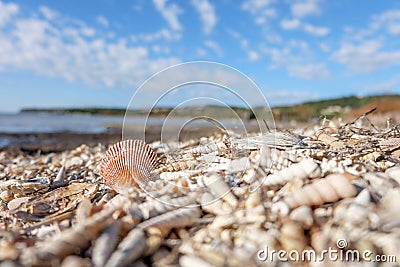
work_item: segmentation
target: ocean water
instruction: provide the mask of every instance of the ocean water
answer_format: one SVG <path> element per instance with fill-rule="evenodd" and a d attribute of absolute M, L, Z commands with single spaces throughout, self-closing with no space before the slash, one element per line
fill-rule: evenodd
<path fill-rule="evenodd" d="M 85 115 L 87 114 L 61 114 L 39 113 L 20 113 L 16 114 L 0 114 L 0 134 L 12 134 L 35 133 L 54 133 L 61 132 L 84 133 L 102 133 L 107 131 L 108 126 L 121 127 L 124 120 L 124 116 Z M 161 125 L 165 122 L 167 126 L 181 126 L 190 122 L 191 125 L 210 125 L 209 122 L 200 120 L 192 121 L 188 118 L 179 117 L 177 118 L 169 118 L 166 122 L 164 118 L 153 118 L 147 119 L 144 117 L 129 117 L 125 122 L 126 125 L 138 126 L 147 125 Z M 222 120 L 225 126 L 232 126 L 236 124 L 236 122 L 231 120 Z M 3 140 L 2 142 L 7 142 L 7 140 Z"/>
<path fill-rule="evenodd" d="M 27 143 L 38 143 L 36 134 L 45 133 L 72 133 L 91 134 L 104 133 L 109 131 L 111 125 L 113 130 L 121 129 L 124 120 L 124 116 L 109 116 L 97 115 L 75 114 L 61 114 L 39 113 L 20 113 L 16 114 L 0 114 L 0 148 L 11 146 L 16 144 Z M 168 131 L 179 129 L 188 125 L 195 126 L 210 126 L 210 122 L 202 120 L 192 120 L 188 118 L 179 117 L 166 119 L 162 118 L 154 118 L 146 119 L 146 117 L 130 117 L 125 120 L 125 124 L 129 129 L 133 129 L 137 127 L 156 125 L 162 125 L 164 130 Z M 237 127 L 237 122 L 230 119 L 220 121 L 226 128 Z"/>
<path fill-rule="evenodd" d="M 37 113 L 20 113 L 16 114 L 0 114 L 0 133 L 44 133 L 65 132 L 88 133 L 100 133 L 107 130 L 107 125 L 109 124 L 118 125 L 123 123 L 123 117 L 109 116 L 86 115 L 82 114 L 59 114 Z"/>

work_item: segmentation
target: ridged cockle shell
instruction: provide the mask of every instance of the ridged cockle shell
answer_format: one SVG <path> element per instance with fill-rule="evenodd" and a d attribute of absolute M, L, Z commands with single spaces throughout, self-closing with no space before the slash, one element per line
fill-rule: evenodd
<path fill-rule="evenodd" d="M 100 166 L 100 172 L 109 186 L 119 193 L 128 189 L 133 186 L 144 185 L 153 177 L 152 172 L 156 168 L 157 154 L 146 143 L 140 140 L 123 140 L 109 147 L 105 154 Z"/>

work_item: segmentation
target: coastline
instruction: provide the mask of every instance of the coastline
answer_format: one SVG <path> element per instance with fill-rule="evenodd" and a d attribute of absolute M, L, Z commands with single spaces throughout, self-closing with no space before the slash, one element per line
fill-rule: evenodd
<path fill-rule="evenodd" d="M 42 133 L 0 133 L 0 140 L 3 140 L 3 144 L 0 148 L 0 151 L 11 150 L 21 150 L 22 152 L 35 153 L 39 151 L 42 153 L 61 152 L 73 149 L 81 145 L 95 146 L 99 143 L 106 146 L 110 145 L 122 140 L 122 131 L 120 127 L 113 127 L 102 133 L 84 133 L 64 132 Z M 191 126 L 183 129 L 180 136 L 182 141 L 186 141 L 193 138 L 198 138 L 209 135 L 217 131 L 214 127 L 200 126 Z M 146 128 L 146 142 L 150 143 L 161 139 L 161 125 L 157 126 L 151 126 Z M 133 139 L 142 139 L 143 133 L 142 128 L 138 126 L 137 128 L 133 127 L 129 130 L 130 138 Z M 170 128 L 164 128 L 163 135 L 166 140 L 173 138 L 176 133 L 176 129 Z"/>

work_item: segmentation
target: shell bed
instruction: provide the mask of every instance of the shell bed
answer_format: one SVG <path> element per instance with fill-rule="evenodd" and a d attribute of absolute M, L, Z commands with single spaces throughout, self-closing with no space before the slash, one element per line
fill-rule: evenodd
<path fill-rule="evenodd" d="M 325 122 L 290 133 L 280 131 L 275 142 L 271 142 L 271 136 L 233 136 L 230 140 L 221 133 L 181 143 L 167 143 L 155 142 L 148 145 L 141 141 L 123 141 L 108 149 L 101 145 L 90 147 L 83 145 L 71 151 L 39 155 L 12 154 L 8 151 L 0 152 L 0 262 L 9 262 L 9 266 L 250 266 L 342 266 L 348 263 L 354 266 L 400 266 L 400 144 L 400 124 L 378 128 L 367 123 L 344 123 Z M 318 261 L 293 257 L 285 262 L 266 253 L 273 251 L 314 251 L 318 253 L 330 249 L 336 249 L 344 255 L 349 251 L 368 252 L 369 260 L 386 260 L 372 264 L 362 259 L 357 262 L 342 258 L 334 261 L 327 257 Z M 134 179 L 144 180 L 140 187 Z"/>

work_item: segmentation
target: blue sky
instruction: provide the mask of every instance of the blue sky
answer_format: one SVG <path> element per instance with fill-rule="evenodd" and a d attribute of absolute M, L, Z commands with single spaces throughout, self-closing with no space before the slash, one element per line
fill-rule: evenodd
<path fill-rule="evenodd" d="M 14 112 L 24 107 L 71 107 L 92 106 L 125 108 L 134 92 L 147 78 L 166 67 L 179 63 L 199 60 L 216 61 L 233 67 L 252 78 L 261 89 L 271 105 L 291 104 L 304 101 L 351 95 L 363 95 L 389 93 L 400 93 L 400 2 L 368 0 L 363 1 L 291 0 L 247 0 L 241 1 L 225 0 L 215 1 L 205 0 L 175 1 L 171 0 L 135 1 L 112 0 L 58 1 L 12 1 L 0 0 L 0 111 Z"/>

